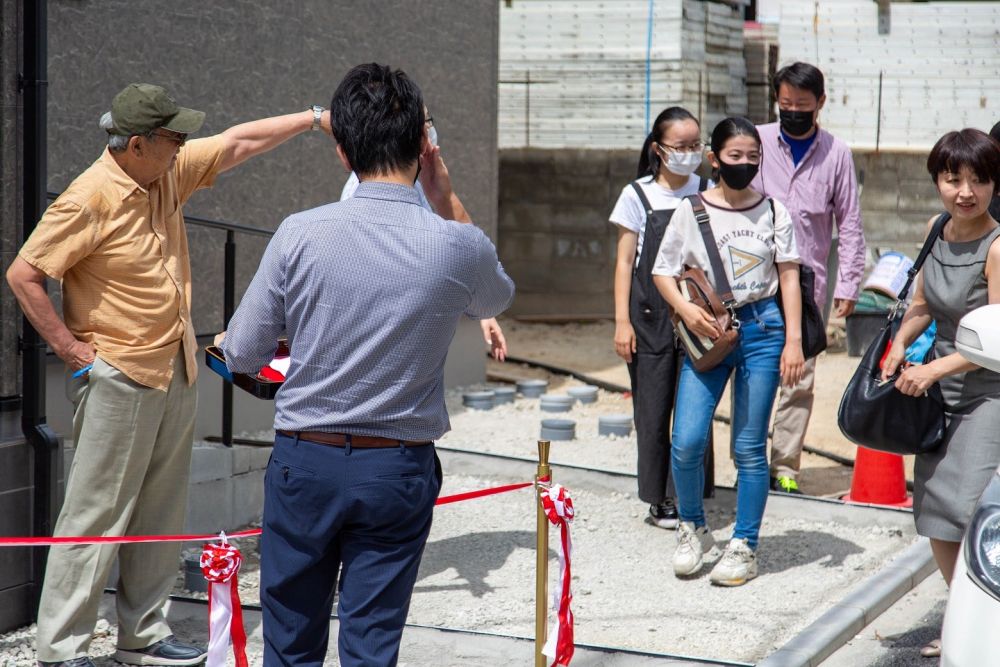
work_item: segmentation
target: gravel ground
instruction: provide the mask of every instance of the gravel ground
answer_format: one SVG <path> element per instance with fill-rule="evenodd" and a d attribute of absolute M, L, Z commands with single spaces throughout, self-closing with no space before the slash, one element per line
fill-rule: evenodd
<path fill-rule="evenodd" d="M 756 661 L 787 641 L 832 604 L 912 542 L 914 536 L 897 527 L 812 520 L 804 510 L 800 518 L 765 516 L 759 555 L 761 577 L 742 588 L 728 589 L 710 586 L 706 570 L 694 579 L 678 580 L 669 568 L 675 534 L 645 525 L 633 497 L 626 493 L 598 493 L 572 488 L 578 518 L 573 527 L 576 636 L 578 642 L 730 660 Z M 533 632 L 534 562 L 534 506 L 530 489 L 438 508 L 414 594 L 408 621 L 413 623 L 530 636 Z M 30 629 L 0 638 L 0 664 L 9 667 L 33 664 L 27 650 L 34 633 Z M 242 539 L 239 546 L 247 558 L 239 581 L 244 603 L 257 602 L 255 540 Z M 449 494 L 517 480 L 506 478 L 449 475 L 443 493 Z M 719 541 L 728 538 L 734 516 L 726 507 L 710 506 L 709 523 Z M 101 624 L 91 655 L 106 657 L 113 653 L 114 630 Z M 558 567 L 553 550 L 550 567 L 554 579 Z M 115 664 L 108 658 L 98 664 Z"/>
<path fill-rule="evenodd" d="M 617 478 L 621 492 L 571 487 L 578 516 L 573 528 L 576 641 L 667 653 L 752 662 L 772 652 L 915 540 L 908 516 L 895 514 L 884 521 L 876 511 L 863 520 L 831 521 L 828 513 L 811 511 L 811 501 L 802 501 L 802 512 L 770 512 L 765 515 L 759 552 L 760 577 L 742 588 L 728 589 L 710 586 L 706 571 L 689 580 L 675 578 L 669 562 L 675 545 L 674 533 L 644 524 L 645 506 L 626 490 L 635 483 Z M 411 623 L 529 636 L 533 634 L 535 508 L 530 489 L 438 508 L 408 617 Z M 481 387 L 469 387 L 446 394 L 454 429 L 439 442 L 444 447 L 535 458 L 541 417 L 568 417 L 577 421 L 577 440 L 552 443 L 552 461 L 626 473 L 635 471 L 635 437 L 598 437 L 597 415 L 630 412 L 630 400 L 603 391 L 597 404 L 575 406 L 570 413 L 541 413 L 537 400 L 523 399 L 485 412 L 461 407 L 461 393 Z M 482 473 L 446 474 L 443 495 L 523 480 L 484 459 Z M 0 667 L 33 665 L 32 627 L 0 637 Z M 238 542 L 246 560 L 239 584 L 244 602 L 257 602 L 257 550 L 254 538 Z M 731 494 L 708 504 L 708 521 L 717 540 L 727 540 L 732 530 Z M 100 665 L 111 665 L 115 631 L 106 621 L 100 623 L 92 650 Z M 734 474 L 726 453 L 728 438 L 717 434 L 717 484 L 732 485 Z M 553 581 L 559 568 L 553 550 L 550 565 Z M 243 434 L 264 439 L 269 433 Z"/>

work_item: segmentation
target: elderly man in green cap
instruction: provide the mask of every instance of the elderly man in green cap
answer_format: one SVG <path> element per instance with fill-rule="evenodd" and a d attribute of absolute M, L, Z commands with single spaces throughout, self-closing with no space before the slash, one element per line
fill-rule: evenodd
<path fill-rule="evenodd" d="M 191 318 L 191 275 L 182 206 L 197 189 L 211 187 L 217 175 L 310 129 L 331 133 L 328 113 L 321 107 L 237 125 L 215 136 L 187 141 L 203 124 L 204 113 L 178 106 L 161 86 L 132 83 L 117 95 L 100 125 L 109 133 L 108 149 L 47 210 L 7 272 L 7 279 L 28 319 L 67 366 L 68 393 L 75 406 L 73 426 L 76 450 L 55 535 L 177 534 L 183 529 L 196 403 L 197 344 Z M 117 661 L 136 665 L 192 665 L 204 661 L 205 651 L 174 639 L 162 609 L 177 575 L 179 544 L 141 544 L 54 547 L 50 550 L 38 617 L 36 651 L 41 665 L 93 666 L 87 654 L 102 591 L 117 552 L 119 562 Z M 63 281 L 63 317 L 57 314 L 43 287 L 47 278 Z"/>

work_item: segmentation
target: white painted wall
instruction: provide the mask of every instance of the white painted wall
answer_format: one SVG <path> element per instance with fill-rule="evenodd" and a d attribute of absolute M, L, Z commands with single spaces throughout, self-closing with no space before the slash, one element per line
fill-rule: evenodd
<path fill-rule="evenodd" d="M 878 139 L 879 149 L 928 149 L 946 131 L 972 126 L 988 131 L 1000 118 L 1000 2 L 954 2 L 892 3 L 889 35 L 878 35 L 876 3 L 871 0 L 822 0 L 818 3 L 799 0 L 783 0 L 780 7 L 780 65 L 800 60 L 816 64 L 826 74 L 828 102 L 819 119 L 823 126 L 855 147 L 874 148 Z M 879 113 L 879 72 L 883 74 L 881 106 Z"/>
<path fill-rule="evenodd" d="M 500 4 L 499 147 L 508 147 L 636 149 L 647 133 L 646 70 L 650 0 L 515 0 L 510 7 Z M 683 105 L 700 116 L 708 127 L 728 113 L 746 113 L 746 72 L 742 54 L 742 9 L 723 2 L 692 0 L 654 0 L 650 57 L 650 120 L 666 106 Z M 530 102 L 526 93 L 530 77 Z"/>

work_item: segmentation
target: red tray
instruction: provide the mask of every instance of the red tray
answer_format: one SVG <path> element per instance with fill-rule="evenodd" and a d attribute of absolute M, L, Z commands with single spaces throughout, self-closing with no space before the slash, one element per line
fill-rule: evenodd
<path fill-rule="evenodd" d="M 258 374 L 253 375 L 241 373 L 231 373 L 227 367 L 223 353 L 215 346 L 207 346 L 205 350 L 205 359 L 207 366 L 225 380 L 258 398 L 266 400 L 273 400 L 278 390 L 284 382 L 270 380 L 262 377 Z M 288 356 L 288 350 L 284 341 L 279 341 L 277 356 Z"/>

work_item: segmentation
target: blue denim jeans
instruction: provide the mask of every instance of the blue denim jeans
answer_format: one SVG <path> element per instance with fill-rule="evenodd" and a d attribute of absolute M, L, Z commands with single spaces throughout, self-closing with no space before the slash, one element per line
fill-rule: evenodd
<path fill-rule="evenodd" d="M 741 325 L 738 345 L 721 364 L 706 372 L 697 372 L 687 358 L 681 370 L 675 410 L 672 443 L 672 466 L 681 520 L 693 522 L 697 526 L 705 525 L 702 466 L 714 413 L 729 377 L 733 377 L 734 412 L 731 427 L 735 436 L 735 461 L 739 477 L 734 538 L 747 538 L 751 548 L 756 548 L 769 485 L 766 440 L 772 407 L 780 380 L 780 359 L 785 339 L 784 324 L 776 301 L 773 297 L 739 307 L 736 313 Z"/>

